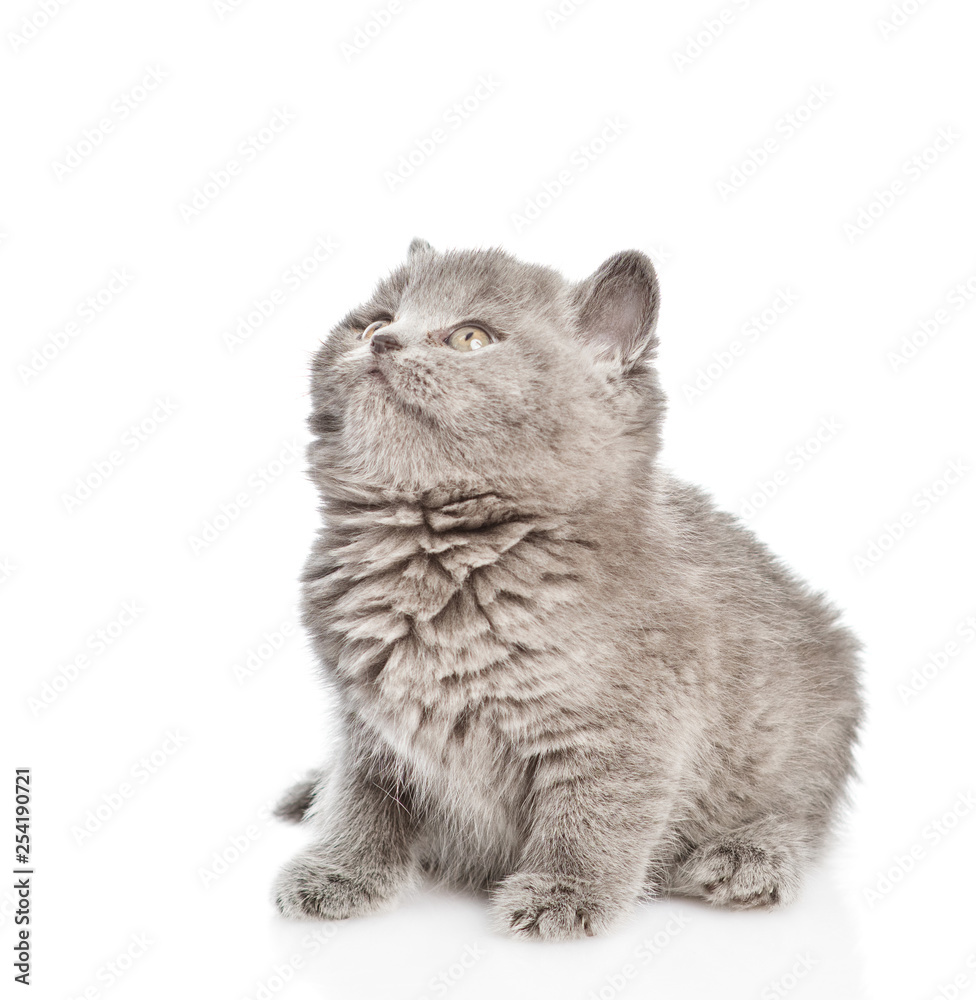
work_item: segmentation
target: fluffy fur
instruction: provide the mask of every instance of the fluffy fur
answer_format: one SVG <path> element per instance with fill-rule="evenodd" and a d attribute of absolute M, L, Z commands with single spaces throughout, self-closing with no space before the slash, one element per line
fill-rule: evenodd
<path fill-rule="evenodd" d="M 503 930 L 523 937 L 568 938 L 604 932 L 642 897 L 676 892 L 734 908 L 789 902 L 823 839 L 849 776 L 860 713 L 855 641 L 829 605 L 782 566 L 755 537 L 698 489 L 676 481 L 656 464 L 665 401 L 653 366 L 659 291 L 651 262 L 636 250 L 618 254 L 579 284 L 498 250 L 437 252 L 415 240 L 406 261 L 332 331 L 313 362 L 310 471 L 320 494 L 323 524 L 304 573 L 304 622 L 341 708 L 341 748 L 329 769 L 290 792 L 280 812 L 312 826 L 312 844 L 282 870 L 275 887 L 276 904 L 286 916 L 342 918 L 389 907 L 423 873 L 488 891 L 493 921 Z M 452 350 L 443 337 L 465 320 L 492 330 L 495 343 L 468 353 Z M 360 339 L 366 325 L 388 319 L 377 344 Z"/>

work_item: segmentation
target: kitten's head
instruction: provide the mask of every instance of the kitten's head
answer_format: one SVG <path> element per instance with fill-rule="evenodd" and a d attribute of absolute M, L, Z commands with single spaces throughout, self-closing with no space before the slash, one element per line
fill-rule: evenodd
<path fill-rule="evenodd" d="M 330 332 L 313 365 L 313 475 L 326 487 L 329 479 L 411 493 L 444 488 L 461 492 L 488 492 L 568 506 L 598 493 L 610 482 L 643 478 L 656 452 L 663 397 L 650 364 L 657 342 L 658 287 L 652 263 L 639 251 L 618 253 L 580 283 L 567 282 L 551 268 L 527 264 L 498 249 L 436 252 L 424 241 L 414 240 L 405 263 L 379 283 L 371 298 L 350 313 Z"/>

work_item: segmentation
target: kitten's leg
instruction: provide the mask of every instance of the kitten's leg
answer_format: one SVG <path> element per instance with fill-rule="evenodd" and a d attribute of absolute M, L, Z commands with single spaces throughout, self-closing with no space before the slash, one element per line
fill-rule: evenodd
<path fill-rule="evenodd" d="M 663 831 L 670 808 L 670 798 L 661 790 L 649 789 L 646 764 L 619 758 L 610 761 L 591 751 L 562 751 L 540 758 L 528 802 L 528 835 L 517 870 L 492 889 L 491 908 L 494 923 L 502 930 L 524 938 L 567 939 L 600 934 L 634 906 L 639 897 L 652 843 Z"/>
<path fill-rule="evenodd" d="M 283 868 L 274 884 L 274 900 L 284 916 L 336 919 L 365 914 L 392 906 L 418 870 L 412 853 L 416 827 L 408 792 L 404 787 L 394 762 L 370 747 L 352 742 L 335 770 L 310 819 L 316 827 L 316 840 Z"/>
<path fill-rule="evenodd" d="M 677 863 L 671 874 L 667 889 L 670 893 L 704 899 L 712 904 L 739 909 L 779 905 L 793 901 L 798 894 L 804 870 L 812 854 L 810 839 L 798 821 L 779 816 L 771 816 L 730 831 L 697 847 Z"/>

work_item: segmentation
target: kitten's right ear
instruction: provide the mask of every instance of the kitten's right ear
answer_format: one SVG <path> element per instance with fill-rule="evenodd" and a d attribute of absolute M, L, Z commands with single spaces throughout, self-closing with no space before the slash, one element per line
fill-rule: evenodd
<path fill-rule="evenodd" d="M 600 358 L 617 361 L 625 370 L 652 353 L 658 343 L 655 331 L 659 309 L 659 288 L 653 264 L 645 254 L 635 249 L 621 252 L 607 259 L 596 272 L 578 286 L 575 295 L 581 339 L 595 347 Z"/>
<path fill-rule="evenodd" d="M 408 256 L 412 257 L 417 254 L 424 252 L 428 252 L 433 250 L 432 246 L 429 242 L 418 237 L 415 237 L 411 242 L 408 249 Z"/>

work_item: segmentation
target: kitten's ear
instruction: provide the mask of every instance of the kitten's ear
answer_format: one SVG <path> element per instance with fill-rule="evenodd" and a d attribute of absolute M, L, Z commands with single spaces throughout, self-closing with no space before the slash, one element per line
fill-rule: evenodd
<path fill-rule="evenodd" d="M 579 337 L 597 349 L 598 357 L 615 360 L 625 369 L 651 354 L 658 344 L 655 332 L 659 309 L 659 289 L 654 267 L 646 255 L 635 249 L 621 252 L 607 259 L 595 273 L 577 286 L 574 299 L 578 311 Z"/>
<path fill-rule="evenodd" d="M 433 247 L 429 242 L 418 237 L 415 237 L 411 242 L 408 249 L 408 256 L 411 257 L 419 253 L 432 251 Z"/>

